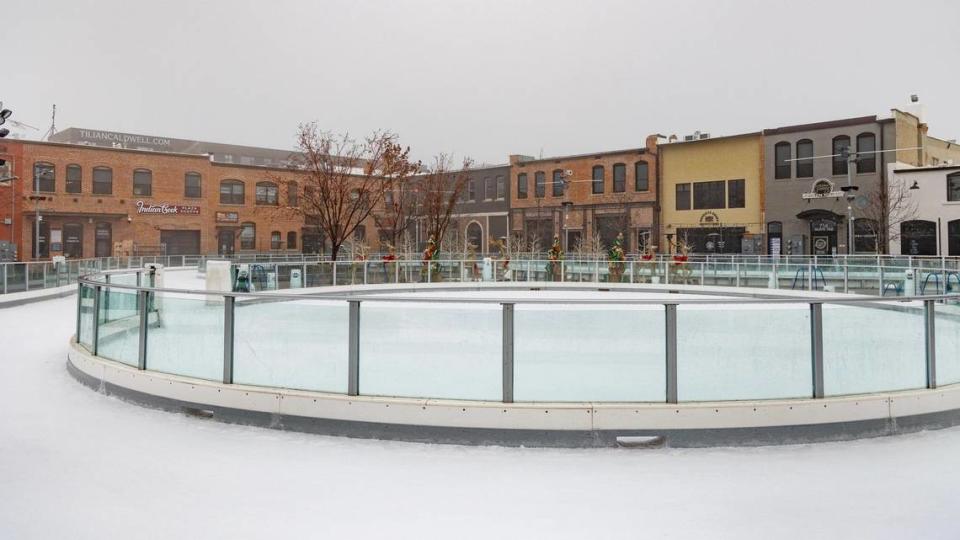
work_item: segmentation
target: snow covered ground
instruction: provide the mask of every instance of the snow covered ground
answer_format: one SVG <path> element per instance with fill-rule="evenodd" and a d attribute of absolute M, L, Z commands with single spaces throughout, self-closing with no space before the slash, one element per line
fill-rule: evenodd
<path fill-rule="evenodd" d="M 804 446 L 697 450 L 566 450 L 457 447 L 342 439 L 237 426 L 147 409 L 98 394 L 74 381 L 64 368 L 66 343 L 74 327 L 75 297 L 0 310 L 0 478 L 0 538 L 338 538 L 958 538 L 960 529 L 955 510 L 960 488 L 960 428 L 855 442 Z"/>

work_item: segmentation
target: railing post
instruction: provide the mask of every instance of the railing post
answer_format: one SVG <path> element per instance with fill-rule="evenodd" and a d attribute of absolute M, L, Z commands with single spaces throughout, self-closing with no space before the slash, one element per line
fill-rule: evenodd
<path fill-rule="evenodd" d="M 735 262 L 736 281 L 735 283 L 736 287 L 740 288 L 741 278 L 740 280 L 741 276 L 740 264 L 738 261 L 736 264 Z"/>
<path fill-rule="evenodd" d="M 235 296 L 224 296 L 224 316 L 223 381 L 224 384 L 232 384 L 234 376 L 234 364 L 235 310 Z"/>
<path fill-rule="evenodd" d="M 393 283 L 399 283 L 400 273 L 400 259 L 398 258 L 393 261 L 393 262 L 395 269 L 395 282 Z"/>
<path fill-rule="evenodd" d="M 505 403 L 514 403 L 514 303 L 502 303 L 502 401 Z"/>
<path fill-rule="evenodd" d="M 337 265 L 336 261 L 332 261 L 332 285 L 335 286 L 337 285 Z"/>
<path fill-rule="evenodd" d="M 364 259 L 363 264 L 363 284 L 366 285 L 368 284 L 368 260 Z"/>
<path fill-rule="evenodd" d="M 94 356 L 98 356 L 99 326 L 100 297 L 102 292 L 102 286 L 97 284 L 94 288 L 93 315 L 92 344 L 92 352 Z"/>
<path fill-rule="evenodd" d="M 75 342 L 80 345 L 80 340 L 81 326 L 80 321 L 82 301 L 83 285 L 78 283 L 77 298 L 76 320 L 75 337 Z"/>
<path fill-rule="evenodd" d="M 844 293 L 849 293 L 849 278 L 848 267 L 846 259 L 844 261 L 843 277 L 844 283 Z"/>
<path fill-rule="evenodd" d="M 925 338 L 926 360 L 926 368 L 927 388 L 933 389 L 937 388 L 936 375 L 935 316 L 935 300 L 924 300 L 924 322 Z"/>
<path fill-rule="evenodd" d="M 24 267 L 25 273 L 24 271 L 25 285 L 25 291 L 29 291 L 30 289 L 30 263 L 26 263 Z"/>
<path fill-rule="evenodd" d="M 666 373 L 666 403 L 678 403 L 678 377 L 677 354 L 677 304 L 665 304 L 665 351 Z"/>
<path fill-rule="evenodd" d="M 823 332 L 822 309 L 822 303 L 810 303 L 811 345 L 812 378 L 813 398 L 818 399 L 824 397 L 824 376 L 823 353 Z"/>
<path fill-rule="evenodd" d="M 700 265 L 700 286 L 704 286 L 705 282 L 706 262 L 701 260 Z"/>
<path fill-rule="evenodd" d="M 149 290 L 138 290 L 139 330 L 138 368 L 141 370 L 146 370 L 147 349 L 147 345 L 149 294 Z"/>
<path fill-rule="evenodd" d="M 808 260 L 808 290 L 813 292 L 813 269 L 814 267 L 812 261 Z M 814 255 L 814 260 L 816 257 Z"/>
<path fill-rule="evenodd" d="M 348 339 L 348 386 L 347 391 L 348 395 L 355 396 L 359 396 L 359 342 L 360 320 L 360 301 L 352 301 L 348 301 L 349 306 Z"/>

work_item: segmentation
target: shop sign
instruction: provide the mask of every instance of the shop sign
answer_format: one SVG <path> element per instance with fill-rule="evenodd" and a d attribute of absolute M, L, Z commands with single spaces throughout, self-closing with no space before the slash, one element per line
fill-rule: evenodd
<path fill-rule="evenodd" d="M 216 222 L 220 222 L 235 223 L 239 221 L 239 217 L 238 212 L 222 212 L 218 211 L 216 214 Z"/>
<path fill-rule="evenodd" d="M 170 214 L 187 215 L 200 215 L 200 206 L 173 205 L 169 204 L 148 204 L 141 200 L 137 200 L 136 205 L 138 214 L 151 214 L 166 215 Z"/>
<path fill-rule="evenodd" d="M 699 223 L 703 226 L 716 226 L 720 224 L 720 218 L 718 214 L 711 211 L 707 211 L 702 214 L 699 219 Z"/>
<path fill-rule="evenodd" d="M 802 199 L 842 198 L 844 195 L 844 191 L 836 189 L 834 183 L 827 179 L 818 179 L 812 184 L 811 191 L 802 194 Z"/>

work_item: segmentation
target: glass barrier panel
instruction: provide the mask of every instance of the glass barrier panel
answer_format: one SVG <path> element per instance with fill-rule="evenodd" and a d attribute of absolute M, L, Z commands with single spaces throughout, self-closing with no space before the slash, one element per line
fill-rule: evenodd
<path fill-rule="evenodd" d="M 746 400 L 811 397 L 813 392 L 810 344 L 810 311 L 806 303 L 763 305 L 680 305 L 677 309 L 678 401 Z M 744 336 L 749 331 L 749 340 Z"/>
<path fill-rule="evenodd" d="M 926 371 L 923 316 L 921 308 L 889 305 L 872 307 L 823 304 L 823 336 L 825 395 L 856 394 L 922 388 L 926 386 Z"/>
<path fill-rule="evenodd" d="M 45 277 L 44 279 L 44 263 L 27 263 L 28 270 L 29 290 L 35 290 L 42 289 L 44 286 Z"/>
<path fill-rule="evenodd" d="M 139 322 L 138 299 L 136 290 L 128 290 L 105 288 L 101 290 L 100 306 L 97 351 L 98 356 L 136 366 L 139 358 Z"/>
<path fill-rule="evenodd" d="M 470 305 L 415 303 L 380 303 L 368 301 L 360 304 L 359 379 L 360 395 L 370 395 L 498 401 L 502 399 L 502 308 L 496 304 L 474 304 Z"/>
<path fill-rule="evenodd" d="M 94 315 L 93 311 L 94 307 L 94 296 L 95 290 L 92 286 L 81 285 L 79 289 L 80 301 L 80 318 L 78 342 L 89 350 L 93 350 L 93 327 Z"/>
<path fill-rule="evenodd" d="M 935 339 L 936 361 L 936 377 L 938 386 L 960 383 L 960 305 L 954 304 L 935 304 Z"/>
<path fill-rule="evenodd" d="M 150 309 L 147 346 L 147 369 L 173 374 L 212 380 L 223 380 L 223 332 L 224 308 L 222 298 L 174 293 L 156 293 Z"/>
<path fill-rule="evenodd" d="M 660 305 L 628 306 L 560 305 L 531 305 L 517 304 L 514 316 L 514 401 L 637 401 L 660 402 L 665 401 L 665 364 L 664 307 Z"/>
<path fill-rule="evenodd" d="M 312 300 L 281 301 L 265 303 L 240 300 L 235 305 L 234 383 L 340 393 L 347 393 L 349 328 L 347 303 Z"/>

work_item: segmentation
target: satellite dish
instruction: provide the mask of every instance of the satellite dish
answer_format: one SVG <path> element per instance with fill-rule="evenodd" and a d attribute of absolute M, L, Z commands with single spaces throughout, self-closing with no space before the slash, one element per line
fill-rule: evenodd
<path fill-rule="evenodd" d="M 856 208 L 861 210 L 865 209 L 868 205 L 868 199 L 863 195 L 859 195 L 854 199 L 853 204 Z"/>

